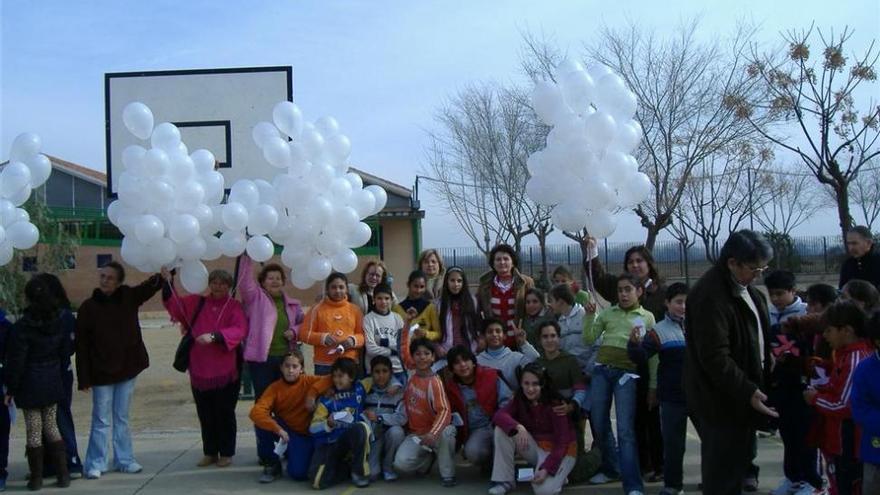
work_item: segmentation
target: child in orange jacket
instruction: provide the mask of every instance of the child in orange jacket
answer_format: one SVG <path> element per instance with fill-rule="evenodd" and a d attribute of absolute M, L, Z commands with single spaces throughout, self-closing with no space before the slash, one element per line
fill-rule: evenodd
<path fill-rule="evenodd" d="M 314 346 L 315 375 L 330 375 L 332 364 L 340 357 L 347 357 L 359 362 L 360 349 L 366 344 L 363 329 L 363 316 L 359 308 L 347 300 L 347 277 L 340 273 L 332 273 L 325 282 L 325 298 L 309 310 L 300 328 L 301 341 Z"/>

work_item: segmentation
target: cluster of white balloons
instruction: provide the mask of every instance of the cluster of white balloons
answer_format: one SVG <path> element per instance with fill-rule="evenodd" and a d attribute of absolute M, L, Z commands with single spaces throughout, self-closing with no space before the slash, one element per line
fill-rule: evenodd
<path fill-rule="evenodd" d="M 121 252 L 123 259 L 143 272 L 156 272 L 162 267 L 180 267 L 180 281 L 189 293 L 202 292 L 207 286 L 208 272 L 202 261 L 216 259 L 221 256 L 236 257 L 245 252 L 255 261 L 264 262 L 273 256 L 276 244 L 283 246 L 282 261 L 292 269 L 291 280 L 296 287 L 304 289 L 327 277 L 332 270 L 348 273 L 357 268 L 358 258 L 352 249 L 364 245 L 371 237 L 371 228 L 361 220 L 382 210 L 387 202 L 387 193 L 379 186 L 364 187 L 360 176 L 347 170 L 351 144 L 333 117 L 324 117 L 313 123 L 304 123 L 301 112 L 293 103 L 285 101 L 275 105 L 272 122 L 261 122 L 253 128 L 253 137 L 268 162 L 280 170 L 273 181 L 241 179 L 234 183 L 224 205 L 224 177 L 215 170 L 215 156 L 205 149 L 190 154 L 174 124 L 163 123 L 153 127 L 153 114 L 147 106 L 139 102 L 130 103 L 124 109 L 123 120 L 127 129 L 140 139 L 150 140 L 151 149 L 134 144 L 123 151 L 125 170 L 118 179 L 118 199 L 109 205 L 108 216 L 124 235 Z"/>
<path fill-rule="evenodd" d="M 117 187 L 118 198 L 109 205 L 107 213 L 110 220 L 124 235 L 120 253 L 127 263 L 144 272 L 157 272 L 164 266 L 180 266 L 181 281 L 188 292 L 200 292 L 207 287 L 208 272 L 202 260 L 218 259 L 224 251 L 222 241 L 215 236 L 218 231 L 218 213 L 224 194 L 224 177 L 215 170 L 215 157 L 210 151 L 202 149 L 189 153 L 177 127 L 167 122 L 154 126 L 153 114 L 147 106 L 139 102 L 131 102 L 123 110 L 123 120 L 127 129 L 138 138 L 149 142 L 149 148 L 139 145 L 131 145 L 124 149 L 122 155 L 124 170 L 118 178 Z"/>
<path fill-rule="evenodd" d="M 15 249 L 23 250 L 33 247 L 39 241 L 39 231 L 35 225 L 30 222 L 30 216 L 21 206 L 30 198 L 32 190 L 46 182 L 51 174 L 52 168 L 50 160 L 44 155 L 40 154 L 41 140 L 38 135 L 31 133 L 22 133 L 15 138 L 12 144 L 8 162 L 0 173 L 0 266 L 4 266 L 12 260 Z"/>
<path fill-rule="evenodd" d="M 553 207 L 551 218 L 554 225 L 565 231 L 577 231 L 585 227 L 594 236 L 600 238 L 610 236 L 616 228 L 615 209 L 636 206 L 647 198 L 651 190 L 651 182 L 645 174 L 638 171 L 638 163 L 631 153 L 637 148 L 642 135 L 642 128 L 633 118 L 637 109 L 637 98 L 620 76 L 602 64 L 585 70 L 579 63 L 566 60 L 555 71 L 556 82 L 542 81 L 537 83 L 531 95 L 532 105 L 539 118 L 552 128 L 548 135 L 545 149 L 535 152 L 528 158 L 527 165 L 531 177 L 526 186 L 527 195 L 537 203 Z"/>
<path fill-rule="evenodd" d="M 348 160 L 351 150 L 350 140 L 340 130 L 338 122 L 333 117 L 321 117 L 313 123 L 305 122 L 301 111 L 293 102 L 283 101 L 274 106 L 271 122 L 260 122 L 253 129 L 252 136 L 267 162 L 280 170 L 271 187 L 264 188 L 272 201 L 267 203 L 277 214 L 277 224 L 268 230 L 269 237 L 283 248 L 281 255 L 282 262 L 291 269 L 291 280 L 294 286 L 304 289 L 326 278 L 332 270 L 348 274 L 357 267 L 358 259 L 353 249 L 368 243 L 372 230 L 362 220 L 381 211 L 387 202 L 387 193 L 378 185 L 364 186 L 360 176 L 349 170 Z M 247 233 L 258 234 L 267 229 L 253 230 L 249 225 Z M 248 242 L 248 254 L 257 259 L 251 250 L 252 237 Z"/>

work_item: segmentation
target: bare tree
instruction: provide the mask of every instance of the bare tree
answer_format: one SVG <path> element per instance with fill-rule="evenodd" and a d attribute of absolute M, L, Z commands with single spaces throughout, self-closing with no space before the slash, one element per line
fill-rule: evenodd
<path fill-rule="evenodd" d="M 862 220 L 861 224 L 865 225 L 873 230 L 873 226 L 880 215 L 880 169 L 872 163 L 861 169 L 856 179 L 852 184 L 852 188 L 851 203 L 853 203 Z"/>
<path fill-rule="evenodd" d="M 753 46 L 751 63 L 747 69 L 747 76 L 763 85 L 766 91 L 749 95 L 732 90 L 724 98 L 725 107 L 734 110 L 743 121 L 753 123 L 756 131 L 779 146 L 794 153 L 819 182 L 830 187 L 834 194 L 841 232 L 844 236 L 852 224 L 850 212 L 850 186 L 856 179 L 863 166 L 880 153 L 880 148 L 875 146 L 880 135 L 880 106 L 872 101 L 861 112 L 855 105 L 855 90 L 862 85 L 876 80 L 875 64 L 879 58 L 873 42 L 861 56 L 854 56 L 849 61 L 844 54 L 844 46 L 854 33 L 846 27 L 838 36 L 832 32 L 828 37 L 812 26 L 804 31 L 790 31 L 782 35 L 787 47 L 770 53 L 759 53 L 758 48 Z M 777 135 L 762 124 L 768 115 L 783 118 L 795 125 L 798 139 L 804 141 L 804 145 L 787 138 L 793 126 L 784 127 Z M 811 58 L 810 41 L 817 36 L 821 45 L 821 56 Z"/>
<path fill-rule="evenodd" d="M 693 175 L 689 177 L 684 192 L 684 209 L 688 210 L 687 220 L 682 224 L 702 242 L 707 260 L 714 262 L 720 250 L 720 240 L 739 228 L 753 213 L 756 206 L 760 206 L 770 200 L 770 191 L 758 173 L 773 156 L 767 148 L 755 149 L 752 145 L 745 143 L 738 143 L 711 155 L 697 165 Z"/>
<path fill-rule="evenodd" d="M 792 232 L 822 209 L 828 206 L 822 190 L 811 174 L 807 174 L 799 171 L 794 167 L 770 167 L 758 173 L 758 181 L 765 185 L 770 194 L 770 199 L 757 207 L 754 212 L 755 219 L 765 231 L 790 237 Z"/>
<path fill-rule="evenodd" d="M 442 130 L 430 134 L 431 143 L 427 162 L 428 174 L 434 179 L 430 185 L 443 199 L 446 207 L 455 217 L 466 234 L 486 253 L 496 242 L 509 242 L 519 251 L 523 239 L 534 232 L 543 213 L 525 195 L 525 185 L 529 177 L 526 165 L 527 157 L 543 144 L 543 135 L 530 108 L 523 105 L 522 91 L 487 84 L 467 87 L 454 96 L 438 113 L 436 119 Z"/>
<path fill-rule="evenodd" d="M 652 197 L 634 210 L 647 230 L 646 246 L 652 247 L 658 234 L 672 223 L 693 170 L 717 153 L 756 134 L 755 129 L 738 119 L 735 112 L 721 104 L 723 95 L 734 92 L 758 97 L 761 88 L 745 74 L 744 68 L 748 61 L 747 50 L 755 29 L 739 25 L 730 38 L 704 42 L 698 41 L 699 19 L 694 19 L 681 25 L 673 35 L 666 39 L 658 39 L 654 32 L 644 30 L 634 24 L 623 30 L 604 29 L 597 44 L 589 49 L 590 57 L 613 68 L 620 73 L 639 99 L 639 110 L 636 116 L 644 131 L 644 140 L 637 157 L 642 170 L 651 178 L 654 188 Z M 769 117 L 754 120 L 756 126 L 764 126 Z"/>

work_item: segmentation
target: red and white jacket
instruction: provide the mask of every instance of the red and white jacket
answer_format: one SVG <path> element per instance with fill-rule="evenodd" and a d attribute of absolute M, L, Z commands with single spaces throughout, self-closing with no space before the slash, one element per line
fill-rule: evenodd
<path fill-rule="evenodd" d="M 852 414 L 850 397 L 855 369 L 861 361 L 870 356 L 873 350 L 869 342 L 862 339 L 841 349 L 835 350 L 833 363 L 828 383 L 820 388 L 814 400 L 811 404 L 819 414 L 812 432 L 821 450 L 827 454 L 836 455 L 842 455 L 842 424 L 844 420 L 852 420 Z M 860 429 L 856 426 L 856 437 L 853 442 L 858 447 L 860 434 Z"/>

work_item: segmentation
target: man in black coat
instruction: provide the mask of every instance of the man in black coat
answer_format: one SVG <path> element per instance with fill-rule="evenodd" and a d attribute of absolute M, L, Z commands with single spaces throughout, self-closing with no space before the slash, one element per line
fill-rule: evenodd
<path fill-rule="evenodd" d="M 846 237 L 846 246 L 850 257 L 845 260 L 841 267 L 839 285 L 841 289 L 849 280 L 858 279 L 868 281 L 880 290 L 880 253 L 876 252 L 871 231 L 866 226 L 856 226 L 849 230 Z"/>
<path fill-rule="evenodd" d="M 777 417 L 776 413 L 764 404 L 767 398 L 761 389 L 765 375 L 770 368 L 769 315 L 763 294 L 750 285 L 766 268 L 772 256 L 772 248 L 760 234 L 745 229 L 732 234 L 723 247 L 716 263 L 695 285 L 689 295 L 686 313 L 686 348 L 684 382 L 688 407 L 694 418 L 702 441 L 701 452 L 703 493 L 714 495 L 740 494 L 752 457 L 756 428 L 770 416 Z"/>

